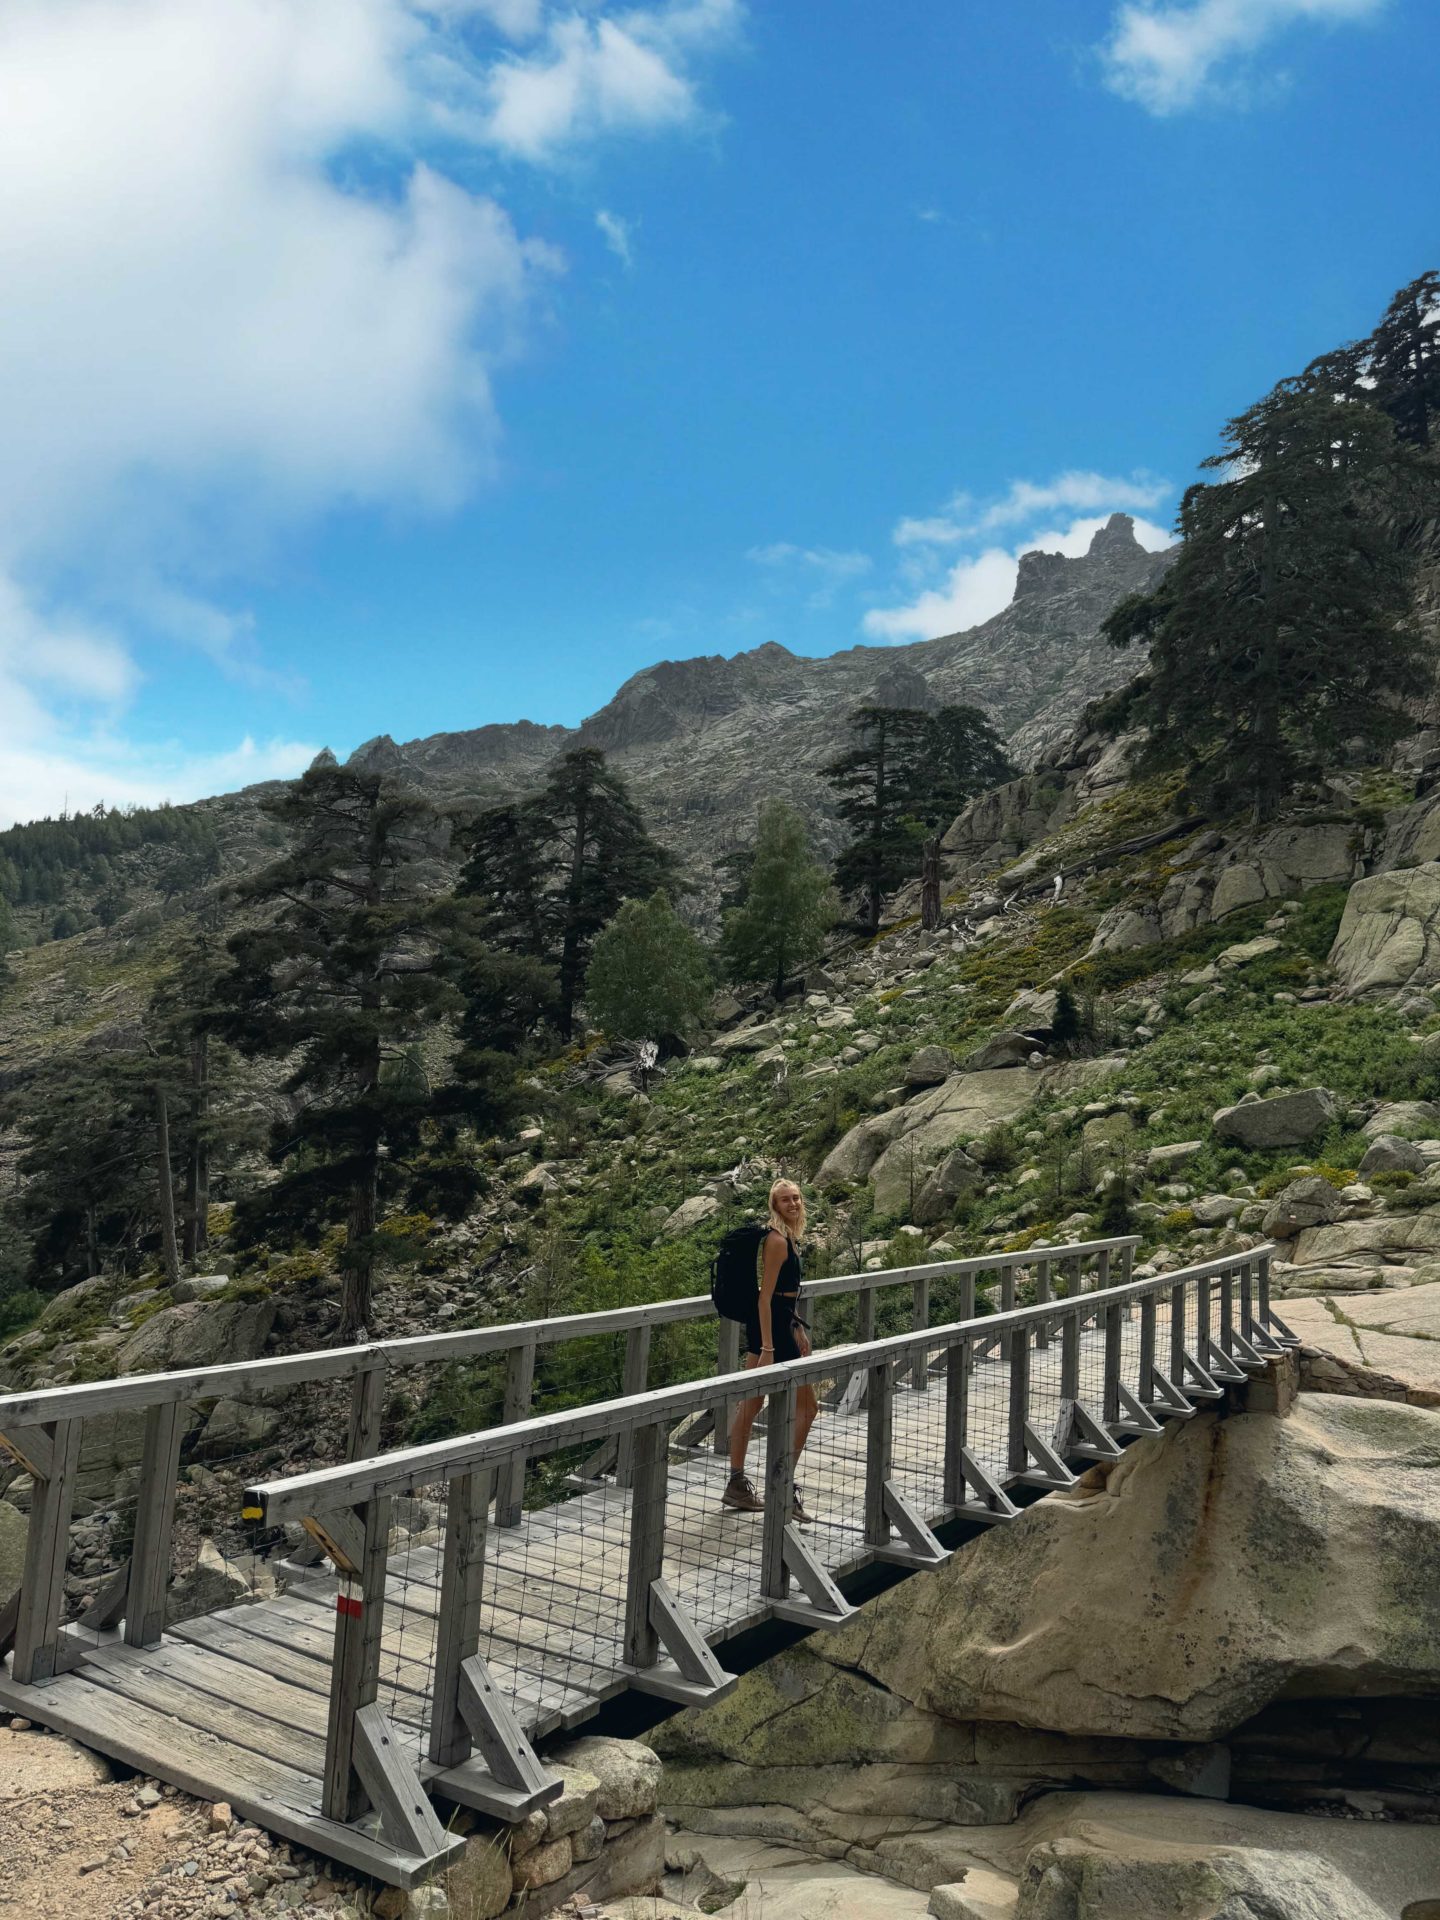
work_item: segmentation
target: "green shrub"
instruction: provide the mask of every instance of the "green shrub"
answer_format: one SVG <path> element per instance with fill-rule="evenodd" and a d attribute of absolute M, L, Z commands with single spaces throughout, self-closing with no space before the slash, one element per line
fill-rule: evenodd
<path fill-rule="evenodd" d="M 1188 1206 L 1182 1206 L 1174 1209 L 1162 1218 L 1159 1224 L 1162 1232 L 1168 1234 L 1181 1232 L 1195 1227 L 1196 1219 L 1193 1209 Z"/>

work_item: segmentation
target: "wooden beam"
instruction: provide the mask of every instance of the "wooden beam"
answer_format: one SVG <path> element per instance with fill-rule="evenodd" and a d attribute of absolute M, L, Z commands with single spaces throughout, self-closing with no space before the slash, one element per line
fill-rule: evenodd
<path fill-rule="evenodd" d="M 142 1647 L 158 1645 L 164 1630 L 180 1451 L 185 1429 L 185 1409 L 180 1403 L 168 1402 L 151 1407 L 146 1415 L 123 1634 L 127 1645 Z"/>
<path fill-rule="evenodd" d="M 449 1838 L 434 1810 L 409 1759 L 379 1705 L 373 1702 L 356 1711 L 353 1745 L 353 1765 L 366 1795 L 378 1814 L 383 1834 L 400 1851 L 424 1858 L 445 1856 Z"/>
<path fill-rule="evenodd" d="M 346 1579 L 336 1599 L 336 1619 L 322 1804 L 325 1817 L 347 1824 L 363 1812 L 367 1792 L 355 1765 L 356 1731 L 359 1712 L 376 1701 L 384 1615 L 387 1548 L 391 1509 L 390 1497 L 378 1497 L 367 1501 L 358 1514 L 364 1531 L 358 1578 Z"/>
<path fill-rule="evenodd" d="M 23 1684 L 43 1684 L 56 1672 L 71 1519 L 82 1435 L 82 1422 L 75 1419 L 55 1422 L 46 1433 L 51 1448 L 50 1475 L 34 1480 L 15 1630 L 12 1677 Z"/>
<path fill-rule="evenodd" d="M 528 1339 L 510 1348 L 508 1353 L 501 1425 L 509 1427 L 526 1420 L 532 1407 L 536 1349 L 536 1340 Z M 497 1526 L 512 1527 L 518 1525 L 523 1507 L 525 1455 L 513 1452 L 501 1469 L 496 1493 L 495 1522 Z"/>
<path fill-rule="evenodd" d="M 632 1329 L 627 1333 L 622 1375 L 621 1395 L 626 1399 L 642 1395 L 647 1388 L 652 1329 L 645 1323 Z M 634 1437 L 633 1430 L 626 1430 L 617 1435 L 616 1470 L 616 1485 L 623 1487 L 630 1486 Z"/>
<path fill-rule="evenodd" d="M 659 1650 L 659 1637 L 651 1612 L 652 1585 L 663 1575 L 668 1474 L 668 1428 L 658 1421 L 633 1432 L 632 1473 L 624 1635 L 624 1665 L 638 1669 L 654 1666 Z"/>
<path fill-rule="evenodd" d="M 488 1512 L 493 1490 L 493 1470 L 482 1469 L 455 1477 L 449 1484 L 436 1641 L 432 1712 L 428 1748 L 430 1760 L 440 1767 L 451 1767 L 466 1758 L 471 1748 L 470 1729 L 460 1701 L 460 1681 L 464 1663 L 478 1651 L 483 1596 Z"/>

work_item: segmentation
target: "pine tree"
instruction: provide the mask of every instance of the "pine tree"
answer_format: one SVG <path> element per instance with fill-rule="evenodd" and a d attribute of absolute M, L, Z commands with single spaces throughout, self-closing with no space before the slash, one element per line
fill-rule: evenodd
<path fill-rule="evenodd" d="M 797 810 L 782 800 L 769 799 L 760 806 L 756 840 L 743 883 L 743 903 L 725 915 L 721 949 L 734 979 L 741 980 L 768 979 L 778 996 L 789 973 L 818 955 L 839 913 L 839 902 L 826 873 L 812 858 L 805 823 Z"/>
<path fill-rule="evenodd" d="M 683 1034 L 701 1018 L 713 988 L 707 957 L 696 935 L 679 920 L 664 891 L 656 891 L 647 901 L 627 900 L 596 940 L 584 982 L 587 1011 L 610 1038 L 633 1040 Z"/>
<path fill-rule="evenodd" d="M 848 724 L 854 741 L 850 749 L 821 770 L 838 795 L 837 814 L 851 827 L 853 838 L 835 863 L 835 879 L 843 891 L 864 890 L 870 928 L 879 929 L 882 896 L 912 873 L 924 828 L 914 812 L 930 723 L 924 711 L 866 704 L 851 714 Z"/>
<path fill-rule="evenodd" d="M 574 749 L 562 757 L 539 795 L 520 805 L 493 809 L 479 816 L 467 834 L 469 859 L 460 880 L 460 894 L 480 900 L 486 927 L 499 943 L 554 967 L 557 979 L 555 1014 L 561 1035 L 572 1036 L 575 1010 L 595 939 L 625 900 L 646 898 L 657 889 L 677 885 L 677 862 L 651 838 L 625 784 L 597 749 Z"/>
<path fill-rule="evenodd" d="M 1191 791 L 1205 804 L 1225 807 L 1244 800 L 1258 822 L 1272 818 L 1286 792 L 1330 768 L 1355 743 L 1380 750 L 1411 729 L 1399 700 L 1423 686 L 1418 636 L 1410 619 L 1410 570 L 1390 534 L 1392 515 L 1416 492 L 1416 459 L 1378 408 L 1284 383 L 1226 426 L 1223 451 L 1203 463 L 1225 477 L 1189 489 L 1180 512 L 1183 547 L 1156 590 L 1121 602 L 1104 625 L 1112 645 L 1149 642 L 1151 663 L 1138 708 L 1149 730 L 1152 762 L 1187 764 Z"/>
<path fill-rule="evenodd" d="M 919 816 L 930 827 L 947 828 L 973 797 L 1017 777 L 1018 770 L 1009 758 L 1003 740 L 982 709 L 969 705 L 947 705 L 928 716 L 924 752 L 917 780 L 916 806 Z"/>
<path fill-rule="evenodd" d="M 1391 417 L 1401 440 L 1428 449 L 1440 438 L 1440 273 L 1431 270 L 1397 292 L 1375 330 L 1362 347 L 1365 370 L 1373 384 L 1373 400 Z"/>
<path fill-rule="evenodd" d="M 410 1193 L 425 1140 L 428 1101 L 410 1076 L 388 1071 L 460 1004 L 451 954 L 441 942 L 450 903 L 421 883 L 438 846 L 439 822 L 425 800 L 375 773 L 320 763 L 264 808 L 290 837 L 289 851 L 241 887 L 242 897 L 267 918 L 231 937 L 232 966 L 220 987 L 225 1005 L 221 1028 L 243 1053 L 287 1061 L 284 1090 L 300 1104 L 296 1119 L 275 1124 L 269 1152 L 281 1176 L 241 1209 L 238 1224 L 256 1234 L 286 1224 L 308 1234 L 343 1218 L 341 1339 L 353 1338 L 372 1323 L 378 1227 L 385 1205 Z"/>

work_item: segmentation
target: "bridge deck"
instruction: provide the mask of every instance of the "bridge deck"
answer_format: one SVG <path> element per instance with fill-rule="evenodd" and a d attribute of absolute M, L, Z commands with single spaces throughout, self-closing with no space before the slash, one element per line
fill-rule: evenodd
<path fill-rule="evenodd" d="M 226 1800 L 243 1816 L 362 1869 L 397 1878 L 394 1850 L 377 1833 L 323 1819 L 320 1809 L 338 1582 L 331 1575 L 304 1574 L 277 1596 L 248 1602 L 168 1628 L 158 1647 L 130 1648 L 109 1635 L 70 1633 L 70 1656 L 80 1664 L 40 1686 L 18 1686 L 0 1670 L 0 1702 L 117 1759 L 212 1800 Z M 622 1666 L 630 1493 L 607 1482 L 489 1533 L 480 1649 L 531 1739 L 578 1726 L 631 1683 Z M 665 1516 L 665 1576 L 705 1639 L 714 1644 L 765 1620 L 772 1611 L 761 1592 L 762 1515 L 724 1510 L 719 1503 L 729 1464 L 699 1446 L 671 1453 Z M 379 1699 L 429 1790 L 464 1804 L 480 1761 L 441 1771 L 426 1760 L 442 1555 L 434 1531 L 394 1555 L 385 1596 Z M 799 1467 L 813 1523 L 806 1536 L 831 1575 L 842 1579 L 872 1562 L 864 1537 L 866 1414 L 824 1409 Z M 894 1403 L 894 1472 L 927 1520 L 946 1514 L 940 1475 L 945 1383 L 937 1377 L 925 1393 L 897 1390 Z M 972 1437 L 996 1477 L 1004 1479 L 1006 1364 L 996 1356 L 980 1370 L 994 1378 L 974 1399 L 990 1416 Z M 1032 1399 L 1058 1405 L 1058 1361 L 1034 1372 Z M 766 1446 L 762 1417 L 750 1446 L 753 1476 L 763 1487 Z"/>
<path fill-rule="evenodd" d="M 852 1611 L 837 1583 L 877 1560 L 914 1571 L 945 1558 L 932 1529 L 956 1518 L 1003 1522 L 1019 1511 L 1005 1490 L 1073 1485 L 1071 1466 L 1117 1456 L 1122 1441 L 1219 1398 L 1295 1341 L 1268 1308 L 1268 1248 L 1239 1252 L 1164 1276 L 1107 1286 L 1110 1243 L 1003 1256 L 1001 1312 L 935 1326 L 924 1316 L 930 1269 L 915 1269 L 912 1330 L 876 1339 L 868 1300 L 856 1342 L 757 1375 L 778 1411 L 814 1388 L 823 1410 L 797 1463 L 786 1422 L 752 1435 L 752 1478 L 778 1501 L 763 1514 L 721 1508 L 729 1462 L 703 1430 L 722 1432 L 743 1389 L 724 1348 L 714 1377 L 654 1389 L 644 1384 L 651 1321 L 694 1316 L 705 1303 L 688 1301 L 597 1316 L 626 1332 L 626 1389 L 620 1398 L 527 1418 L 538 1329 L 526 1327 L 508 1352 L 505 1419 L 499 1427 L 381 1454 L 367 1418 L 384 1390 L 384 1362 L 361 1350 L 307 1357 L 302 1368 L 353 1377 L 356 1437 L 343 1463 L 255 1486 L 243 1510 L 269 1532 L 299 1519 L 340 1571 L 280 1562 L 281 1588 L 161 1631 L 182 1398 L 228 1384 L 229 1369 L 86 1385 L 0 1400 L 0 1437 L 37 1475 L 10 1671 L 0 1668 L 0 1704 L 391 1884 L 413 1886 L 461 1847 L 430 1805 L 460 1804 L 513 1821 L 558 1792 L 531 1743 L 583 1723 L 629 1686 L 679 1703 L 717 1698 L 735 1684 L 710 1649 L 767 1618 L 834 1628 Z M 91 1626 L 59 1624 L 66 1535 L 81 1419 L 134 1400 L 149 1409 L 130 1572 Z M 1017 1261 L 1034 1266 L 1035 1305 L 1014 1307 Z M 810 1525 L 789 1524 L 789 1485 L 797 1469 Z M 1086 1290 L 1078 1261 L 1098 1253 L 1101 1285 Z M 254 1363 L 262 1387 L 294 1361 Z M 1070 1278 L 1060 1298 L 1047 1291 L 1061 1256 Z M 506 1330 L 457 1336 L 501 1345 Z M 577 1339 L 590 1327 L 555 1323 Z"/>

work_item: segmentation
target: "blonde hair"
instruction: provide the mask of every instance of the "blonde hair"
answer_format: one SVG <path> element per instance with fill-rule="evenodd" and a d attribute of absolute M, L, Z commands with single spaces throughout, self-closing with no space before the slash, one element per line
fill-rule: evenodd
<path fill-rule="evenodd" d="M 804 1199 L 797 1184 L 788 1178 L 782 1177 L 773 1182 L 768 1198 L 768 1216 L 770 1226 L 799 1242 L 804 1238 L 807 1217 Z M 800 1202 L 798 1219 L 793 1230 L 789 1224 L 779 1213 L 775 1204 L 777 1194 L 788 1188 L 795 1192 Z"/>

